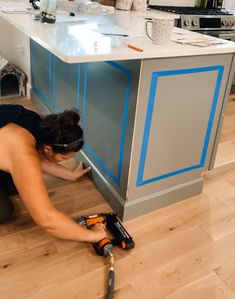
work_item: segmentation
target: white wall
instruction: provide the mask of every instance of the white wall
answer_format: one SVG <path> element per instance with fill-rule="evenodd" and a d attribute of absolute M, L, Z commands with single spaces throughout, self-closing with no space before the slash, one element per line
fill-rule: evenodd
<path fill-rule="evenodd" d="M 14 55 L 13 54 L 13 27 L 7 23 L 4 19 L 0 18 L 0 29 L 1 27 L 0 34 L 0 41 L 1 39 L 0 46 L 0 54 L 1 54 L 7 58 L 10 62 L 12 60 Z"/>
<path fill-rule="evenodd" d="M 11 25 L 6 21 L 0 17 L 0 41 L 1 39 L 0 46 L 0 54 L 7 58 L 9 62 L 14 64 L 26 73 L 28 79 L 27 94 L 29 97 L 29 88 L 31 87 L 30 66 L 30 47 L 29 38 Z M 13 0 L 16 2 L 18 0 Z"/>
<path fill-rule="evenodd" d="M 26 73 L 28 80 L 28 84 L 32 85 L 31 84 L 30 69 L 30 41 L 28 37 L 17 29 L 13 28 L 13 53 L 12 62 L 16 65 L 23 71 Z"/>

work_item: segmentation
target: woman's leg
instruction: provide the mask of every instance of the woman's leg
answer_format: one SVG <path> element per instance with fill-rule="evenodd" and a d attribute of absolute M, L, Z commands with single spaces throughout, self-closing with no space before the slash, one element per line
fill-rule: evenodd
<path fill-rule="evenodd" d="M 2 224 L 9 221 L 13 215 L 15 210 L 14 206 L 9 196 L 17 193 L 17 191 L 14 185 L 11 175 L 2 171 L 0 171 L 0 224 Z"/>
<path fill-rule="evenodd" d="M 1 188 L 0 189 L 0 224 L 2 224 L 7 222 L 10 220 L 14 213 L 14 206 L 6 192 Z"/>
<path fill-rule="evenodd" d="M 0 188 L 1 188 L 9 195 L 16 195 L 18 192 L 15 186 L 12 178 L 10 174 L 2 171 L 0 171 Z"/>

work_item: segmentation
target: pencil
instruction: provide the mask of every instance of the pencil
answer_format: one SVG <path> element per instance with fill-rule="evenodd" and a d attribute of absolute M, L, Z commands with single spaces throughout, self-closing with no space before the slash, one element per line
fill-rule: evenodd
<path fill-rule="evenodd" d="M 139 52 L 143 52 L 143 49 L 137 47 L 130 44 L 126 45 L 129 47 L 127 48 L 130 48 Z"/>

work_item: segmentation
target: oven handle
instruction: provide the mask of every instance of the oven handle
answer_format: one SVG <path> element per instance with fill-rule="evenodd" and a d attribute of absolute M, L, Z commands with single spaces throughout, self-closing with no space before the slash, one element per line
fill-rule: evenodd
<path fill-rule="evenodd" d="M 235 41 L 235 32 L 233 33 L 224 33 L 218 34 L 218 37 L 222 39 L 233 41 Z"/>

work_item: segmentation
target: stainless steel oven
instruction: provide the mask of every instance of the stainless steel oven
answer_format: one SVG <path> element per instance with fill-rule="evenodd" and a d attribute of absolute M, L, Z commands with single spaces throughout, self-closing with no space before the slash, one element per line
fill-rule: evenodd
<path fill-rule="evenodd" d="M 235 42 L 235 29 L 227 30 L 210 30 L 209 29 L 205 30 L 197 31 L 203 34 L 205 34 L 219 38 L 220 38 L 234 42 Z"/>
<path fill-rule="evenodd" d="M 150 3 L 149 8 L 152 9 L 163 11 L 180 15 L 177 26 L 181 28 L 193 31 L 230 31 L 235 30 L 235 15 L 232 13 L 223 9 L 217 8 L 209 8 L 211 9 L 205 8 L 188 7 L 172 6 L 167 6 L 151 5 Z"/>

